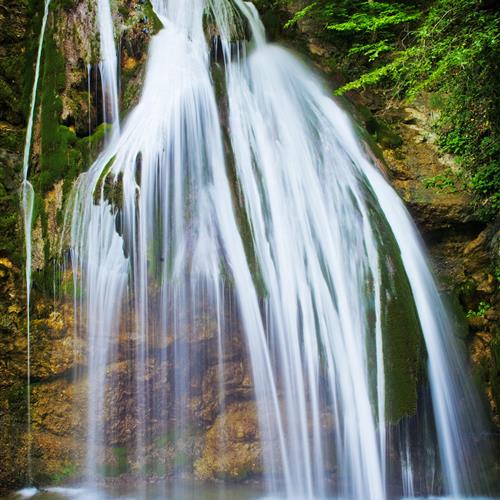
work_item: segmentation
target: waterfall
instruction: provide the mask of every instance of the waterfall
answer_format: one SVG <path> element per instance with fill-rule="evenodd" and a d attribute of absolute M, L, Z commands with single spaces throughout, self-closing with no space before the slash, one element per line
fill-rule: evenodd
<path fill-rule="evenodd" d="M 100 60 L 99 67 L 101 80 L 104 122 L 112 124 L 112 134 L 113 136 L 119 133 L 119 114 L 118 91 L 118 72 L 117 51 L 114 38 L 114 28 L 110 0 L 98 0 L 97 10 L 97 14 L 100 39 Z"/>
<path fill-rule="evenodd" d="M 50 5 L 50 0 L 45 0 L 44 9 L 38 44 L 35 71 L 31 96 L 28 120 L 25 141 L 23 157 L 23 179 L 21 188 L 22 198 L 22 207 L 26 254 L 25 269 L 26 291 L 26 317 L 27 353 L 27 427 L 28 443 L 27 447 L 28 475 L 28 480 L 31 484 L 32 477 L 31 454 L 31 344 L 30 326 L 31 279 L 32 267 L 32 222 L 35 194 L 32 185 L 28 179 L 32 138 L 37 91 L 40 72 L 43 45 Z"/>
<path fill-rule="evenodd" d="M 228 398 L 225 368 L 240 338 L 241 363 L 249 368 L 257 414 L 265 495 L 278 498 L 332 498 L 380 499 L 417 493 L 459 496 L 475 494 L 481 467 L 476 439 L 479 429 L 469 410 L 477 406 L 451 324 L 428 266 L 415 227 L 399 197 L 367 157 L 348 118 L 314 74 L 285 49 L 266 42 L 264 29 L 253 4 L 239 0 L 152 0 L 153 8 L 165 27 L 151 40 L 145 82 L 139 102 L 119 130 L 116 54 L 109 2 L 99 1 L 103 93 L 114 133 L 98 159 L 76 182 L 69 210 L 76 322 L 84 332 L 88 354 L 87 483 L 98 488 L 112 448 L 115 462 L 126 468 L 128 461 L 138 464 L 133 471 L 135 485 L 145 497 L 150 467 L 168 490 L 166 477 L 177 486 L 184 477 L 177 457 L 186 450 L 199 423 L 199 388 L 215 357 L 214 415 L 225 416 Z M 426 347 L 434 423 L 415 446 L 406 416 L 400 415 L 399 463 L 393 468 L 389 450 L 391 398 L 390 328 L 400 334 L 417 330 Z M 443 487 L 420 487 L 418 448 L 431 442 L 435 431 Z M 404 322 L 394 325 L 391 316 L 400 305 L 400 293 L 408 297 L 405 311 L 396 311 Z M 167 440 L 174 459 L 158 443 Z"/>

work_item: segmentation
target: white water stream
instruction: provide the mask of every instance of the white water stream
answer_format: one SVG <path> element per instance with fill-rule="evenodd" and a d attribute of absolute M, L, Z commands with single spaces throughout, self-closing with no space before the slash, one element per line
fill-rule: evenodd
<path fill-rule="evenodd" d="M 97 0 L 97 15 L 99 31 L 100 49 L 100 61 L 99 66 L 102 91 L 103 113 L 103 121 L 112 125 L 111 136 L 119 134 L 119 108 L 118 67 L 117 49 L 115 44 L 113 19 L 110 0 Z"/>

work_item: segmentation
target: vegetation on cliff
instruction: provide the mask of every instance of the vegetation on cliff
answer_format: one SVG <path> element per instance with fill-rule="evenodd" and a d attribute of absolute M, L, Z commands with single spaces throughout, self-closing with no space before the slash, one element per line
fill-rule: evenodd
<path fill-rule="evenodd" d="M 338 89 L 338 93 L 375 86 L 397 97 L 411 99 L 422 91 L 431 92 L 431 104 L 440 112 L 435 127 L 442 150 L 455 155 L 461 168 L 462 177 L 459 181 L 474 193 L 478 211 L 485 220 L 494 218 L 500 206 L 500 99 L 498 92 L 500 81 L 500 14 L 492 0 L 420 0 L 416 2 L 383 0 L 317 0 L 301 5 L 286 25 L 289 29 L 303 18 L 316 23 L 322 37 L 336 47 L 330 63 L 340 69 L 349 81 Z M 444 176 L 437 181 L 447 187 L 457 181 Z M 295 7 L 296 2 L 281 0 Z"/>

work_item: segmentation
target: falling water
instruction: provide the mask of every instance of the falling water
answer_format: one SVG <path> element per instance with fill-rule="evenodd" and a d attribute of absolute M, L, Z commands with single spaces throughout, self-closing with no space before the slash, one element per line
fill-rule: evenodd
<path fill-rule="evenodd" d="M 100 60 L 99 67 L 101 79 L 104 121 L 113 125 L 111 133 L 114 135 L 119 134 L 119 115 L 118 92 L 118 74 L 117 51 L 114 38 L 114 28 L 110 0 L 98 0 L 98 7 L 97 12 L 100 40 Z"/>
<path fill-rule="evenodd" d="M 27 336 L 27 409 L 28 443 L 27 447 L 28 473 L 28 480 L 31 484 L 32 477 L 31 456 L 31 351 L 30 318 L 31 282 L 32 264 L 32 220 L 35 194 L 32 185 L 28 179 L 31 147 L 37 89 L 40 74 L 41 60 L 44 39 L 50 4 L 50 0 L 45 0 L 43 17 L 39 37 L 34 79 L 33 84 L 26 134 L 23 158 L 22 207 L 24 227 L 26 257 L 25 268 L 26 290 L 26 314 L 27 320 L 26 324 Z"/>
<path fill-rule="evenodd" d="M 368 161 L 348 119 L 315 76 L 285 49 L 266 43 L 264 30 L 254 5 L 238 0 L 153 0 L 153 6 L 164 27 L 151 41 L 146 77 L 140 101 L 92 167 L 76 182 L 71 205 L 71 256 L 75 280 L 77 324 L 84 325 L 88 349 L 88 385 L 87 481 L 95 487 L 102 477 L 107 443 L 116 441 L 120 419 L 127 421 L 127 456 L 144 468 L 136 473 L 137 487 L 146 489 L 148 456 L 159 436 L 171 436 L 176 450 L 181 450 L 197 422 L 192 413 L 193 381 L 203 375 L 210 357 L 217 359 L 216 412 L 225 415 L 225 354 L 239 334 L 244 341 L 243 360 L 250 370 L 259 422 L 264 488 L 270 496 L 293 498 L 325 498 L 333 495 L 362 499 L 381 499 L 392 495 L 387 488 L 396 480 L 399 494 L 414 494 L 417 471 L 407 437 L 402 438 L 399 478 L 388 480 L 390 460 L 387 444 L 388 366 L 385 344 L 393 299 L 399 290 L 408 290 L 408 322 L 397 327 L 420 330 L 427 350 L 434 423 L 442 465 L 443 493 L 456 497 L 474 493 L 479 461 L 473 438 L 478 433 L 468 409 L 477 409 L 447 315 L 429 270 L 415 228 L 401 201 L 377 169 Z M 102 60 L 110 62 L 110 73 L 102 69 L 104 89 L 116 88 L 116 51 L 112 42 L 112 24 L 108 2 L 99 1 Z M 172 468 L 165 456 L 154 455 L 155 471 L 163 478 Z M 117 119 L 117 94 L 108 91 L 112 119 Z M 122 411 L 117 391 L 126 391 L 132 402 Z M 216 338 L 215 354 L 198 346 Z M 430 487 L 424 494 L 441 493 Z M 252 41 L 243 41 L 251 31 Z"/>

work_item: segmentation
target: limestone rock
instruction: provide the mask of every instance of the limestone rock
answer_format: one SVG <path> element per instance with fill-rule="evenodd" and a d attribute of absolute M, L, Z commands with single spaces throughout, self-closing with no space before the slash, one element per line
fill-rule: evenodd
<path fill-rule="evenodd" d="M 220 478 L 232 480 L 242 480 L 257 474 L 262 471 L 261 456 L 261 445 L 259 441 L 258 423 L 257 419 L 256 406 L 254 402 L 241 402 L 231 404 L 225 408 L 223 413 L 218 417 L 211 429 L 207 432 L 202 456 L 195 463 L 195 474 L 201 479 L 213 479 Z"/>

